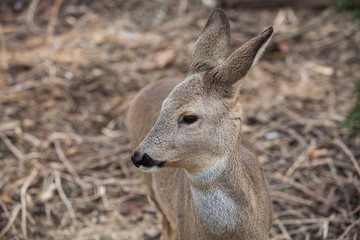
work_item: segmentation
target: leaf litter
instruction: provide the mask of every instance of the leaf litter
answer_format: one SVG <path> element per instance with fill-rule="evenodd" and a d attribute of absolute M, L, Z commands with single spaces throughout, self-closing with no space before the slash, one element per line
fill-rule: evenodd
<path fill-rule="evenodd" d="M 147 200 L 146 189 L 140 173 L 132 165 L 129 159 L 131 153 L 126 126 L 126 112 L 132 97 L 144 86 L 165 77 L 185 77 L 190 63 L 191 48 L 202 28 L 210 11 L 195 3 L 196 7 L 187 6 L 185 1 L 178 5 L 171 1 L 89 1 L 89 5 L 81 1 L 57 1 L 52 5 L 46 1 L 31 0 L 22 11 L 14 11 L 9 3 L 0 6 L 1 71 L 0 78 L 0 239 L 158 239 L 160 232 L 160 222 L 154 206 Z M 245 115 L 244 138 L 252 144 L 263 165 L 271 187 L 274 210 L 274 222 L 269 239 L 358 239 L 360 235 L 360 155 L 359 138 L 351 138 L 349 131 L 340 127 L 353 102 L 351 97 L 353 84 L 360 75 L 360 27 L 348 13 L 337 12 L 332 8 L 319 10 L 282 8 L 277 9 L 227 9 L 232 29 L 233 48 L 235 49 L 269 25 L 274 25 L 276 33 L 265 55 L 248 77 L 243 85 L 241 96 Z"/>

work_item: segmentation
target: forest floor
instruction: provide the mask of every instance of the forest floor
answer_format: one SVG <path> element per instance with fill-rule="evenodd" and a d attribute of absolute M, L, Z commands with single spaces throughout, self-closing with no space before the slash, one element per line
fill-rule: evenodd
<path fill-rule="evenodd" d="M 165 77 L 185 77 L 190 63 L 190 52 L 211 11 L 197 4 L 190 6 L 179 6 L 171 1 L 89 1 L 86 5 L 78 1 L 55 1 L 54 7 L 47 1 L 26 1 L 27 6 L 0 5 L 0 233 L 0 239 L 119 239 L 124 240 L 157 239 L 161 231 L 156 210 L 147 200 L 146 187 L 139 172 L 130 162 L 126 115 L 130 100 L 144 86 Z M 276 33 L 262 59 L 247 78 L 240 92 L 245 115 L 244 138 L 251 142 L 262 164 L 270 184 L 274 208 L 273 225 L 270 234 L 270 239 L 360 239 L 360 140 L 341 127 L 341 123 L 354 102 L 352 91 L 355 82 L 360 76 L 360 26 L 348 13 L 338 12 L 333 8 L 319 10 L 286 8 L 266 10 L 238 9 L 226 9 L 231 23 L 233 48 L 235 49 L 267 27 L 273 24 Z"/>

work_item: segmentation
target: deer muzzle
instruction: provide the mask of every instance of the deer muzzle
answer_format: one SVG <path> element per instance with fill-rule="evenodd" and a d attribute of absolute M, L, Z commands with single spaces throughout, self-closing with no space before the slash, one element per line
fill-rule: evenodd
<path fill-rule="evenodd" d="M 138 168 L 147 168 L 158 167 L 160 168 L 164 166 L 164 163 L 165 162 L 156 160 L 151 157 L 146 153 L 142 154 L 138 151 L 136 150 L 131 157 L 132 163 Z"/>

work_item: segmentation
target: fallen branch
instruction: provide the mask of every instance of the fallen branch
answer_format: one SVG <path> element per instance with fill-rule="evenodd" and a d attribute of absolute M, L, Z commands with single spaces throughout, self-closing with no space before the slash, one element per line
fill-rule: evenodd
<path fill-rule="evenodd" d="M 19 161 L 20 162 L 20 166 L 23 166 L 26 159 L 24 154 L 18 149 L 12 143 L 4 134 L 0 133 L 0 137 L 9 150 L 12 152 Z"/>
<path fill-rule="evenodd" d="M 1 230 L 0 235 L 0 239 L 6 234 L 13 224 L 21 208 L 21 204 L 17 204 L 13 210 L 12 212 L 9 220 L 3 229 Z"/>
<path fill-rule="evenodd" d="M 5 39 L 2 26 L 0 23 L 0 35 L 1 45 L 0 47 L 1 51 L 0 55 L 1 63 L 1 67 L 3 70 L 7 70 L 9 66 L 6 55 L 6 46 Z M 1 78 L 0 87 L 1 85 L 6 86 L 5 81 L 3 78 Z"/>
<path fill-rule="evenodd" d="M 297 203 L 299 203 L 303 205 L 309 206 L 313 206 L 313 201 L 304 199 L 303 198 L 288 194 L 276 191 L 271 191 L 271 195 L 274 197 Z"/>
<path fill-rule="evenodd" d="M 354 166 L 356 170 L 358 175 L 360 176 L 360 168 L 359 164 L 355 158 L 351 150 L 338 138 L 337 137 L 334 141 L 334 145 L 335 144 L 341 148 L 350 159 Z"/>
<path fill-rule="evenodd" d="M 48 43 L 51 42 L 52 42 L 55 26 L 56 26 L 58 13 L 63 0 L 56 0 L 54 5 L 52 9 L 51 17 L 49 23 L 47 27 L 47 39 L 46 39 Z"/>
<path fill-rule="evenodd" d="M 55 149 L 57 154 L 59 158 L 63 163 L 66 168 L 69 172 L 74 178 L 77 183 L 84 192 L 85 194 L 86 192 L 86 184 L 83 182 L 75 169 L 66 157 L 60 145 L 59 141 L 55 140 L 54 141 Z"/>
<path fill-rule="evenodd" d="M 21 220 L 22 233 L 24 238 L 27 239 L 26 217 L 27 212 L 26 205 L 26 198 L 27 190 L 30 185 L 35 179 L 38 173 L 38 171 L 37 169 L 33 169 L 30 175 L 25 181 L 21 188 L 20 192 L 21 198 L 21 207 L 22 213 Z"/>
<path fill-rule="evenodd" d="M 343 233 L 337 240 L 341 240 L 345 238 L 345 236 L 349 233 L 351 229 L 357 225 L 360 227 L 360 219 L 358 219 L 358 220 L 354 222 L 346 228 L 346 229 Z"/>
<path fill-rule="evenodd" d="M 62 201 L 63 201 L 69 212 L 70 217 L 71 217 L 74 222 L 77 222 L 76 215 L 74 211 L 71 203 L 67 197 L 62 187 L 61 182 L 61 173 L 57 171 L 55 173 L 55 182 L 57 190 Z"/>

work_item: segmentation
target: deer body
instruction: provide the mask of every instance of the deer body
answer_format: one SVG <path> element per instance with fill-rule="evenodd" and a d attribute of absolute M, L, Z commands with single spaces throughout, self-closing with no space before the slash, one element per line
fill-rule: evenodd
<path fill-rule="evenodd" d="M 244 78 L 261 54 L 272 34 L 271 27 L 230 55 L 230 32 L 227 17 L 221 10 L 216 10 L 210 17 L 203 31 L 195 45 L 190 73 L 185 80 L 167 79 L 154 83 L 143 89 L 134 99 L 129 109 L 128 124 L 131 147 L 135 150 L 132 158 L 133 164 L 143 171 L 149 190 L 149 196 L 162 215 L 163 232 L 162 239 L 206 240 L 215 239 L 223 240 L 240 239 L 267 239 L 272 217 L 271 204 L 267 183 L 261 166 L 256 158 L 241 142 L 242 114 L 238 91 L 240 79 Z"/>

